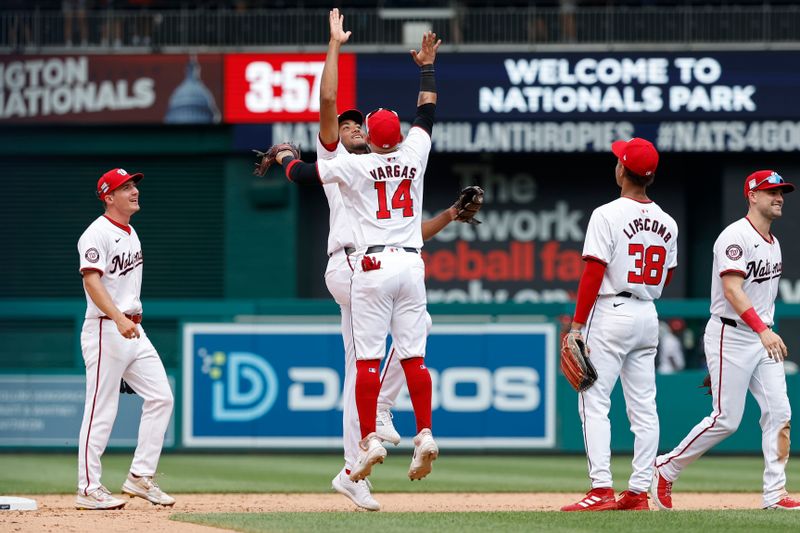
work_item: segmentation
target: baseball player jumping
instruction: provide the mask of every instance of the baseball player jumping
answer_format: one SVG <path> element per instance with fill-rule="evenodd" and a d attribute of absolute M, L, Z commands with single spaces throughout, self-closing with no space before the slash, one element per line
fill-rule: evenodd
<path fill-rule="evenodd" d="M 352 332 L 350 304 L 350 289 L 352 270 L 350 258 L 355 250 L 355 240 L 338 184 L 330 183 L 323 186 L 330 209 L 328 248 L 329 261 L 325 274 L 326 286 L 340 307 L 342 319 L 342 333 L 345 350 L 345 377 L 343 389 L 343 424 L 345 465 L 332 481 L 332 488 L 353 501 L 357 506 L 370 510 L 380 510 L 380 505 L 372 496 L 370 482 L 356 483 L 349 478 L 359 453 L 360 427 L 355 398 L 356 364 Z M 351 33 L 343 29 L 343 17 L 336 8 L 329 12 L 330 39 L 320 87 L 320 132 L 316 148 L 318 160 L 331 160 L 339 154 L 364 154 L 370 152 L 363 129 L 363 115 L 356 109 L 347 110 L 337 116 L 338 60 L 340 47 L 348 41 Z M 376 434 L 383 440 L 398 444 L 401 437 L 393 426 L 390 411 L 404 384 L 402 366 L 392 346 L 383 368 L 376 423 Z M 428 240 L 454 220 L 466 221 L 454 205 L 431 219 L 422 221 L 422 240 Z M 426 314 L 426 327 L 430 329 L 430 316 Z"/>
<path fill-rule="evenodd" d="M 123 493 L 145 499 L 156 505 L 173 506 L 176 500 L 161 490 L 154 478 L 173 407 L 173 397 L 161 359 L 141 326 L 142 310 L 140 295 L 142 281 L 143 257 L 141 245 L 136 232 L 130 224 L 130 219 L 140 208 L 137 184 L 143 177 L 142 173 L 128 174 L 124 169 L 112 169 L 98 180 L 96 192 L 106 211 L 88 227 L 79 239 L 80 268 L 87 301 L 87 309 L 81 335 L 81 346 L 86 369 L 86 402 L 79 440 L 77 509 L 100 510 L 122 508 L 126 502 L 113 496 L 101 483 L 101 462 L 116 416 L 122 379 L 144 399 L 138 441 L 129 473 L 122 487 Z"/>
<path fill-rule="evenodd" d="M 748 204 L 748 214 L 725 228 L 714 243 L 710 317 L 705 330 L 704 342 L 713 412 L 695 426 L 677 447 L 668 453 L 657 457 L 651 494 L 659 509 L 672 509 L 671 487 L 685 468 L 718 443 L 736 431 L 743 415 L 747 390 L 756 398 L 761 410 L 762 446 L 765 463 L 762 506 L 767 509 L 800 510 L 800 501 L 789 497 L 785 487 L 786 481 L 785 467 L 789 457 L 791 407 L 788 399 L 783 361 L 788 353 L 782 338 L 773 331 L 775 304 L 782 268 L 780 241 L 770 232 L 772 222 L 781 216 L 785 195 L 796 188 L 772 170 L 760 170 L 749 175 L 744 181 L 744 196 Z"/>
<path fill-rule="evenodd" d="M 579 394 L 578 408 L 582 423 L 592 489 L 579 502 L 563 507 L 562 511 L 648 510 L 647 494 L 658 444 L 659 430 L 655 398 L 655 358 L 658 341 L 658 319 L 654 303 L 670 280 L 677 263 L 677 223 L 647 196 L 647 187 L 653 182 L 659 158 L 655 147 L 645 139 L 635 138 L 627 142 L 616 140 L 611 149 L 618 159 L 615 172 L 616 182 L 621 189 L 621 197 L 595 209 L 588 224 L 583 252 L 586 265 L 580 281 L 575 312 L 568 338 L 590 346 L 590 359 L 597 371 L 597 380 L 592 387 Z M 632 431 L 635 435 L 633 469 L 628 488 L 615 501 L 610 466 L 610 394 L 620 377 Z"/>
<path fill-rule="evenodd" d="M 412 57 L 421 68 L 420 88 L 416 118 L 405 142 L 401 133 L 399 117 L 391 110 L 379 109 L 366 116 L 370 154 L 338 154 L 334 159 L 318 161 L 316 165 L 302 163 L 289 148 L 278 151 L 275 158 L 283 166 L 290 181 L 302 183 L 338 183 L 352 228 L 356 251 L 348 258 L 353 266 L 350 289 L 351 319 L 356 360 L 356 402 L 362 438 L 358 457 L 349 477 L 353 481 L 365 480 L 375 464 L 383 462 L 387 452 L 376 433 L 376 414 L 380 383 L 379 368 L 386 351 L 386 335 L 391 332 L 395 351 L 402 364 L 416 418 L 418 435 L 414 438 L 415 448 L 409 471 L 409 479 L 421 479 L 428 475 L 439 451 L 431 432 L 431 377 L 424 363 L 427 323 L 424 265 L 419 252 L 423 242 L 420 218 L 424 175 L 431 146 L 431 134 L 437 97 L 433 65 L 440 42 L 431 31 L 423 36 L 421 50 L 412 52 Z"/>

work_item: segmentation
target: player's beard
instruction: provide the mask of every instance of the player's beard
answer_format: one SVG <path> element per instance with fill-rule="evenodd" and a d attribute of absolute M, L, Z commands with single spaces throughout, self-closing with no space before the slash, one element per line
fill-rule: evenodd
<path fill-rule="evenodd" d="M 365 141 L 361 141 L 359 142 L 353 142 L 350 146 L 346 146 L 348 152 L 354 154 L 365 154 L 370 152 L 369 144 Z"/>

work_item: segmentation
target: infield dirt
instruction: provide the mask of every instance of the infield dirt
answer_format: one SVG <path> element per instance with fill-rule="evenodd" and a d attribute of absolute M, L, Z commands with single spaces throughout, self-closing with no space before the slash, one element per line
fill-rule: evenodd
<path fill-rule="evenodd" d="M 26 496 L 36 500 L 40 509 L 36 511 L 0 511 L 0 530 L 12 532 L 55 532 L 116 531 L 157 533 L 172 532 L 222 531 L 218 529 L 168 520 L 170 515 L 177 512 L 199 513 L 248 512 L 315 512 L 356 511 L 350 501 L 338 494 L 175 494 L 178 503 L 172 508 L 156 507 L 138 498 L 131 499 L 123 511 L 79 511 L 74 508 L 74 495 L 44 495 Z M 382 505 L 382 512 L 467 512 L 490 511 L 553 511 L 580 498 L 583 494 L 548 493 L 375 493 L 375 497 Z M 676 509 L 691 510 L 734 509 L 758 509 L 761 502 L 760 494 L 736 493 L 719 494 L 703 493 L 680 493 L 672 495 Z"/>

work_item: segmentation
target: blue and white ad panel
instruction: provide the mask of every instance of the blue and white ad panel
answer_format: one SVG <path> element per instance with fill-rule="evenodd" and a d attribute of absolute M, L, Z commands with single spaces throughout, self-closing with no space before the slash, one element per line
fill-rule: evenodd
<path fill-rule="evenodd" d="M 219 447 L 337 449 L 342 445 L 342 386 L 344 379 L 344 354 L 339 325 L 200 324 L 191 322 L 183 327 L 183 445 L 189 447 Z M 512 448 L 517 449 L 550 448 L 555 445 L 555 401 L 556 325 L 548 324 L 495 324 L 435 325 L 428 339 L 426 362 L 431 372 L 433 387 L 433 431 L 438 443 L 452 449 Z M 409 446 L 416 431 L 411 403 L 405 387 L 393 409 L 395 426 L 404 438 L 402 445 Z"/>

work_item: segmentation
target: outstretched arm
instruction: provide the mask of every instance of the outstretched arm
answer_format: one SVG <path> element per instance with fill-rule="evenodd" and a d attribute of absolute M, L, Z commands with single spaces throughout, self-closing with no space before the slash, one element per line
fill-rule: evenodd
<path fill-rule="evenodd" d="M 343 15 L 339 15 L 339 10 L 335 8 L 329 12 L 330 36 L 326 58 L 322 74 L 320 90 L 320 141 L 326 146 L 334 144 L 339 138 L 338 129 L 337 108 L 338 72 L 338 61 L 340 47 L 348 41 L 352 32 L 343 30 Z"/>
<path fill-rule="evenodd" d="M 422 221 L 422 234 L 423 240 L 429 240 L 442 230 L 451 222 L 455 219 L 457 212 L 454 207 L 450 207 L 430 219 Z"/>
<path fill-rule="evenodd" d="M 437 39 L 436 34 L 429 31 L 424 34 L 422 40 L 420 51 L 412 50 L 410 52 L 412 57 L 415 62 L 421 69 L 421 77 L 420 90 L 417 103 L 418 107 L 427 104 L 436 104 L 437 97 L 433 66 L 435 61 L 436 54 L 441 43 L 441 39 Z"/>

